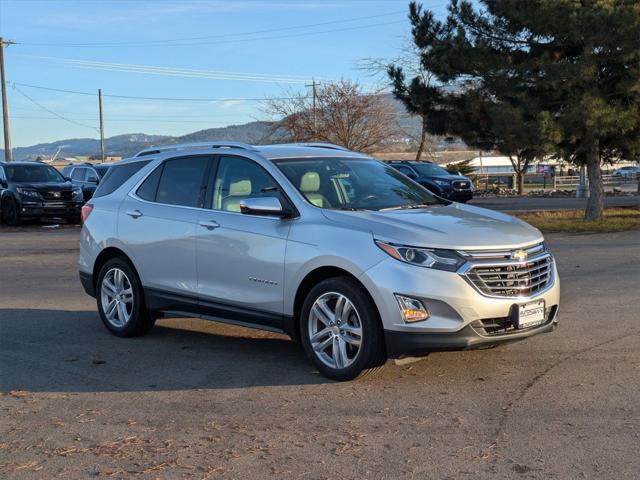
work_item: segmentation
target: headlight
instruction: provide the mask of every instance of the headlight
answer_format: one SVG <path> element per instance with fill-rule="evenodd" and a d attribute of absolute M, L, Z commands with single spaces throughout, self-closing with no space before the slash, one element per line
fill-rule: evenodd
<path fill-rule="evenodd" d="M 450 186 L 450 182 L 444 180 L 440 180 L 436 179 L 433 181 L 438 185 L 442 186 L 446 186 L 446 187 Z"/>
<path fill-rule="evenodd" d="M 37 199 L 41 198 L 38 192 L 34 190 L 25 189 L 21 187 L 16 187 L 16 191 L 22 195 Z"/>
<path fill-rule="evenodd" d="M 377 240 L 375 240 L 376 245 L 389 255 L 394 258 L 403 262 L 423 267 L 455 272 L 466 261 L 454 252 L 449 250 L 421 248 L 387 243 Z"/>
<path fill-rule="evenodd" d="M 80 188 L 73 188 L 72 192 L 73 196 L 78 196 L 82 195 L 82 189 Z"/>

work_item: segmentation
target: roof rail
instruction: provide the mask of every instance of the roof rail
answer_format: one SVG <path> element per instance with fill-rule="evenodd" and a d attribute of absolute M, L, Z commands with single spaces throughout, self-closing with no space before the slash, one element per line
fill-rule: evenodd
<path fill-rule="evenodd" d="M 242 142 L 224 141 L 213 141 L 209 142 L 187 143 L 177 144 L 173 144 L 161 146 L 153 146 L 147 149 L 142 150 L 134 156 L 138 157 L 156 154 L 167 151 L 177 150 L 194 149 L 198 148 L 202 149 L 209 148 L 233 148 L 253 151 L 257 151 L 253 146 Z"/>
<path fill-rule="evenodd" d="M 324 148 L 328 149 L 344 151 L 352 151 L 344 147 L 330 143 L 312 142 L 305 142 L 303 143 L 296 143 L 295 145 L 306 147 Z"/>

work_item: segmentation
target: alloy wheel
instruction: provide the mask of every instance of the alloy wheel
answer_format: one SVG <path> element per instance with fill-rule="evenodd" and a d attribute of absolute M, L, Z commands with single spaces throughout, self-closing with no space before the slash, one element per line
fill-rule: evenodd
<path fill-rule="evenodd" d="M 131 318 L 134 306 L 133 290 L 130 280 L 122 269 L 114 267 L 107 271 L 103 278 L 101 286 L 101 301 L 102 309 L 107 320 L 113 327 L 120 328 L 125 327 Z"/>
<path fill-rule="evenodd" d="M 361 349 L 362 341 L 362 325 L 359 314 L 351 301 L 345 296 L 336 292 L 329 292 L 322 295 L 314 302 L 309 313 L 308 333 L 313 352 L 322 363 L 331 368 L 342 369 L 351 365 L 356 359 Z"/>

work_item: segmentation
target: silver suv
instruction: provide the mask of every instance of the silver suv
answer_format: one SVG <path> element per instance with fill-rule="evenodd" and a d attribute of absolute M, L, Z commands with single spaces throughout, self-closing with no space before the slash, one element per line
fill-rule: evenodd
<path fill-rule="evenodd" d="M 112 333 L 124 337 L 147 333 L 157 318 L 167 315 L 193 316 L 286 333 L 301 344 L 310 359 L 324 376 L 345 381 L 384 364 L 387 358 L 418 355 L 433 351 L 491 346 L 554 330 L 559 302 L 559 282 L 553 257 L 547 250 L 540 231 L 509 215 L 441 199 L 393 168 L 364 155 L 326 144 L 257 145 L 214 143 L 175 145 L 142 151 L 136 157 L 113 164 L 89 203 L 84 206 L 79 268 L 85 292 L 95 297 L 102 321 Z"/>

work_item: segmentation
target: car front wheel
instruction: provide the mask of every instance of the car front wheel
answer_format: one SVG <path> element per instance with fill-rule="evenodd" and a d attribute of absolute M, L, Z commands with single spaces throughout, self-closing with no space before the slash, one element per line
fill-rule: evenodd
<path fill-rule="evenodd" d="M 377 309 L 363 287 L 356 281 L 348 277 L 329 278 L 321 282 L 309 292 L 302 309 L 300 327 L 302 343 L 307 355 L 322 374 L 331 379 L 343 381 L 353 379 L 363 374 L 378 370 L 386 361 L 383 333 Z"/>
<path fill-rule="evenodd" d="M 154 325 L 155 319 L 146 308 L 144 298 L 144 293 L 136 272 L 124 258 L 114 258 L 107 261 L 100 271 L 96 287 L 96 296 L 99 313 L 103 322 L 110 332 L 118 336 L 125 337 L 141 335 L 148 332 Z"/>
<path fill-rule="evenodd" d="M 3 220 L 7 225 L 12 226 L 16 226 L 20 224 L 20 219 L 16 203 L 10 198 L 8 198 L 3 201 L 1 208 L 1 215 Z"/>

